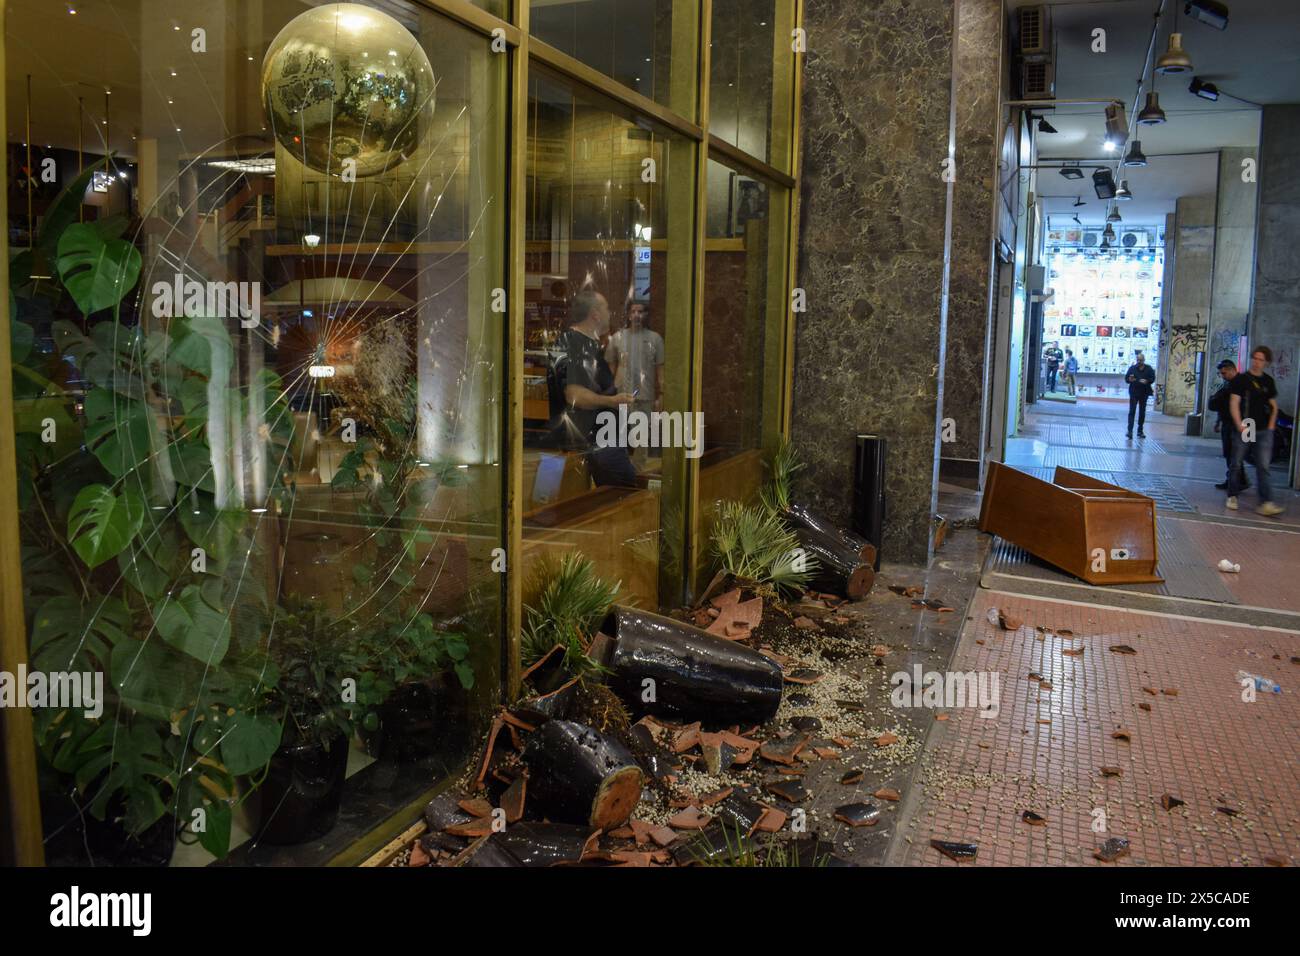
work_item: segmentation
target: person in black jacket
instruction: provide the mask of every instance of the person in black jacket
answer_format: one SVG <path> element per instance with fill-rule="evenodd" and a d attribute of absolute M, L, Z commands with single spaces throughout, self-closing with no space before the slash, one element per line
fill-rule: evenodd
<path fill-rule="evenodd" d="M 1235 432 L 1229 406 L 1229 398 L 1232 390 L 1231 383 L 1238 373 L 1237 367 L 1233 361 L 1226 359 L 1219 363 L 1217 367 L 1220 377 L 1225 384 L 1212 395 L 1208 404 L 1208 409 L 1216 413 L 1217 417 L 1214 428 L 1220 434 L 1223 453 L 1226 463 L 1230 468 L 1232 461 L 1232 436 Z M 1249 487 L 1249 481 L 1243 463 L 1239 470 L 1238 483 L 1242 489 Z M 1215 485 L 1220 490 L 1228 489 L 1228 480 Z"/>
<path fill-rule="evenodd" d="M 1129 367 L 1125 375 L 1125 380 L 1128 384 L 1130 400 L 1127 423 L 1127 438 L 1132 439 L 1135 411 L 1138 415 L 1138 438 L 1145 438 L 1144 429 L 1147 400 L 1153 392 L 1155 373 L 1153 368 L 1145 364 L 1143 352 L 1139 351 L 1135 353 L 1135 363 Z"/>

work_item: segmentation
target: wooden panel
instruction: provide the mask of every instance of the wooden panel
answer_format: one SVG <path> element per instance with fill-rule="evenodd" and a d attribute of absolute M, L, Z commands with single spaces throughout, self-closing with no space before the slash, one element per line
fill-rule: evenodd
<path fill-rule="evenodd" d="M 735 455 L 713 464 L 707 464 L 707 457 L 701 462 L 699 500 L 701 533 L 696 537 L 694 544 L 695 561 L 693 567 L 696 593 L 700 593 L 713 575 L 709 557 L 712 519 L 718 500 L 755 501 L 764 478 L 763 454 L 761 450 L 753 449 Z"/>
<path fill-rule="evenodd" d="M 1087 574 L 1082 575 L 1090 584 L 1153 583 L 1164 580 L 1155 573 L 1158 558 L 1155 524 L 1155 505 L 1150 499 L 1138 496 L 1126 499 L 1090 497 L 1084 500 L 1085 524 L 1089 553 L 1101 552 L 1105 571 L 1092 571 L 1093 562 L 1089 562 Z M 1116 550 L 1128 553 L 1126 558 L 1115 557 Z"/>

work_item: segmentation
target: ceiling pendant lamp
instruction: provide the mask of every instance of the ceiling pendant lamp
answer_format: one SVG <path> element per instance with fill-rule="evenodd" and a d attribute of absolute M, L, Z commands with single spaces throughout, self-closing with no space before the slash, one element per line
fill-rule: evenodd
<path fill-rule="evenodd" d="M 1166 115 L 1160 106 L 1157 92 L 1151 90 L 1147 95 L 1145 106 L 1136 120 L 1139 125 L 1153 125 L 1162 124 L 1167 121 Z"/>
<path fill-rule="evenodd" d="M 1116 235 L 1113 225 L 1109 222 L 1107 222 L 1102 234 L 1105 239 L 1113 241 Z"/>
<path fill-rule="evenodd" d="M 1129 201 L 1133 199 L 1132 194 L 1129 188 L 1128 181 L 1125 179 L 1120 182 L 1119 186 L 1114 195 L 1114 199 L 1118 201 Z"/>
<path fill-rule="evenodd" d="M 1113 223 L 1122 221 L 1122 217 L 1118 210 L 1117 206 L 1112 205 L 1110 211 L 1107 216 L 1106 221 L 1109 223 Z"/>
<path fill-rule="evenodd" d="M 1124 167 L 1144 167 L 1148 165 L 1148 161 L 1140 146 L 1140 141 L 1134 140 L 1131 145 L 1128 153 L 1123 162 Z"/>
<path fill-rule="evenodd" d="M 1193 65 L 1189 55 L 1182 49 L 1182 33 L 1175 32 L 1170 35 L 1167 51 L 1158 58 L 1155 68 L 1155 72 L 1166 75 L 1189 73 L 1193 70 Z"/>

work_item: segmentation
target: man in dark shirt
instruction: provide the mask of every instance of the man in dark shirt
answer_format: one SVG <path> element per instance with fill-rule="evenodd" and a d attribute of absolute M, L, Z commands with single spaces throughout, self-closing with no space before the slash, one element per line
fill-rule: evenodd
<path fill-rule="evenodd" d="M 1139 351 L 1135 353 L 1135 363 L 1129 367 L 1125 375 L 1125 380 L 1128 384 L 1130 400 L 1127 423 L 1127 438 L 1132 439 L 1135 411 L 1138 417 L 1138 438 L 1146 438 L 1144 431 L 1146 403 L 1153 391 L 1155 373 L 1153 368 L 1145 364 L 1143 352 Z"/>
<path fill-rule="evenodd" d="M 1215 431 L 1220 434 L 1225 465 L 1231 465 L 1232 458 L 1233 436 L 1236 430 L 1233 424 L 1229 406 L 1232 382 L 1238 373 L 1235 363 L 1226 358 L 1218 364 L 1217 368 L 1224 385 L 1217 390 L 1209 400 L 1208 409 L 1216 413 Z M 1244 490 L 1249 484 L 1243 464 L 1239 473 L 1240 488 Z M 1225 490 L 1229 487 L 1226 477 L 1223 482 L 1216 484 L 1216 489 Z"/>
<path fill-rule="evenodd" d="M 1063 354 L 1058 342 L 1054 342 L 1044 351 L 1047 371 L 1047 393 L 1056 392 L 1056 379 L 1060 364 L 1063 358 Z"/>
<path fill-rule="evenodd" d="M 588 469 L 596 486 L 611 485 L 633 487 L 638 484 L 637 473 L 625 447 L 596 447 L 597 415 L 604 410 L 616 411 L 619 406 L 633 402 L 634 395 L 617 392 L 612 371 L 606 361 L 600 339 L 609 329 L 609 307 L 603 295 L 587 289 L 576 296 L 570 306 L 570 327 L 557 339 L 552 371 L 562 406 L 552 410 L 552 428 L 561 447 L 585 451 Z"/>
<path fill-rule="evenodd" d="M 1235 431 L 1233 438 L 1233 455 L 1229 466 L 1226 508 L 1237 511 L 1239 492 L 1244 489 L 1237 474 L 1247 456 L 1251 457 L 1255 468 L 1260 504 L 1255 510 L 1261 515 L 1272 516 L 1280 514 L 1284 509 L 1272 500 L 1269 471 L 1278 412 L 1276 383 L 1264 370 L 1272 359 L 1271 350 L 1264 345 L 1252 349 L 1250 370 L 1236 376 L 1230 385 L 1229 408 Z"/>

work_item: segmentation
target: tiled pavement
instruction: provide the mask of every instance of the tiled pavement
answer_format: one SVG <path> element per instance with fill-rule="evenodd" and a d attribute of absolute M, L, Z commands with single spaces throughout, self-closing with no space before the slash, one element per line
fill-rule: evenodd
<path fill-rule="evenodd" d="M 1300 655 L 1300 634 L 981 591 L 974 600 L 952 670 L 998 673 L 1001 709 L 995 719 L 980 718 L 974 709 L 954 709 L 934 727 L 911 798 L 899 862 L 914 865 L 958 865 L 929 846 L 930 839 L 977 843 L 977 865 L 1237 865 L 1300 860 L 1300 668 L 1290 658 Z M 1260 693 L 1253 703 L 1242 702 L 1237 670 L 1269 676 L 1285 688 L 1279 695 Z M 1130 840 L 1131 854 L 1114 864 L 1100 864 L 1092 855 L 1103 840 L 1113 836 Z M 1025 626 L 1011 634 L 988 622 L 985 615 L 994 607 L 1024 618 Z M 1047 818 L 1043 826 L 1030 826 L 1020 818 L 1027 809 Z M 1160 806 L 1166 793 L 1186 802 L 1171 811 Z M 1102 766 L 1119 768 L 1119 776 L 1103 777 Z M 1134 655 L 1109 650 L 1116 645 L 1131 646 Z M 1104 813 L 1105 833 L 1092 830 Z M 1112 736 L 1119 729 L 1129 733 L 1127 742 Z M 1048 686 L 1026 676 L 1039 673 Z"/>

